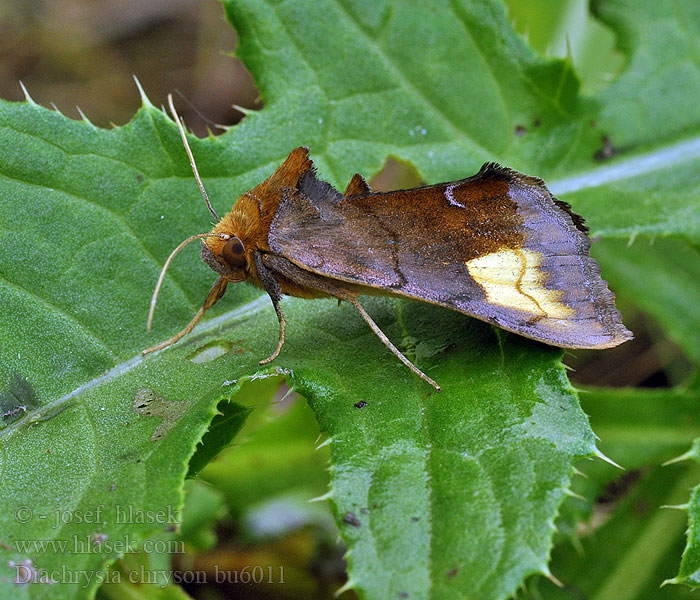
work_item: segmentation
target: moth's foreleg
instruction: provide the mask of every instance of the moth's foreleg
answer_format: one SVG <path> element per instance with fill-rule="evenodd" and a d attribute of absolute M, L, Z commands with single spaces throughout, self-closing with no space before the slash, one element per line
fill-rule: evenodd
<path fill-rule="evenodd" d="M 175 343 L 190 332 L 191 332 L 207 310 L 213 306 L 224 294 L 228 282 L 222 278 L 219 278 L 212 287 L 205 301 L 194 317 L 184 329 L 166 341 L 142 351 L 143 355 L 165 348 Z"/>
<path fill-rule="evenodd" d="M 399 360 L 418 376 L 434 387 L 437 391 L 441 391 L 440 387 L 434 380 L 429 377 L 419 369 L 398 350 L 374 321 L 355 297 L 343 298 L 352 304 L 366 322 L 381 341 L 396 355 Z"/>
<path fill-rule="evenodd" d="M 280 306 L 280 299 L 270 296 L 278 318 L 279 324 L 279 334 L 278 345 L 271 355 L 264 359 L 259 361 L 259 365 L 264 365 L 269 363 L 275 359 L 279 354 L 285 342 L 285 336 L 286 320 Z"/>
<path fill-rule="evenodd" d="M 281 289 L 278 282 L 270 271 L 264 264 L 260 252 L 255 252 L 254 258 L 258 276 L 271 300 L 278 318 L 279 326 L 279 334 L 278 345 L 272 354 L 258 363 L 261 365 L 268 364 L 276 358 L 280 353 L 285 341 L 286 320 L 280 306 L 281 296 Z"/>

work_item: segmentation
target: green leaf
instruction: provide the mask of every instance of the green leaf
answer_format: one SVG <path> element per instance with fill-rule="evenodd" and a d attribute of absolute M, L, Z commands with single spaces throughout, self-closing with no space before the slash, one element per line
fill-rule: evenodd
<path fill-rule="evenodd" d="M 323 495 L 327 485 L 327 465 L 329 458 L 327 448 L 318 448 L 318 425 L 311 410 L 303 399 L 293 399 L 291 406 L 272 405 L 266 410 L 257 409 L 247 422 L 235 446 L 223 452 L 201 472 L 200 478 L 210 484 L 223 494 L 229 511 L 234 519 L 239 519 L 253 507 L 283 494 L 294 493 L 300 496 L 306 494 L 306 500 Z M 263 379 L 279 385 L 279 377 Z"/>
<path fill-rule="evenodd" d="M 616 81 L 595 97 L 600 109 L 594 117 L 613 157 L 622 156 L 608 165 L 585 167 L 582 173 L 551 183 L 551 191 L 564 197 L 589 220 L 593 236 L 633 238 L 639 235 L 673 235 L 686 237 L 697 244 L 700 239 L 700 180 L 696 167 L 700 152 L 700 106 L 694 100 L 700 91 L 700 48 L 689 34 L 700 22 L 698 4 L 692 0 L 679 0 L 671 11 L 652 1 L 638 2 L 631 0 L 598 0 L 592 3 L 593 13 L 614 29 L 618 37 L 618 46 L 626 55 L 627 65 Z"/>
<path fill-rule="evenodd" d="M 614 389 L 594 388 L 585 390 L 581 395 L 582 408 L 589 415 L 592 426 L 601 440 L 601 448 L 605 455 L 614 457 L 625 471 L 601 461 L 584 462 L 576 466 L 584 475 L 575 478 L 572 488 L 581 498 L 568 499 L 562 510 L 562 516 L 557 524 L 558 528 L 570 537 L 575 537 L 579 522 L 587 520 L 595 502 L 605 491 L 605 487 L 638 471 L 660 465 L 684 453 L 700 429 L 700 414 L 697 407 L 697 394 L 686 390 L 652 389 Z"/>
<path fill-rule="evenodd" d="M 190 596 L 174 581 L 175 577 L 183 576 L 181 571 L 175 571 L 171 562 L 172 549 L 181 552 L 180 541 L 175 539 L 175 533 L 159 533 L 148 541 L 153 543 L 150 552 L 139 551 L 127 554 L 110 568 L 105 577 L 105 583 L 98 589 L 97 600 L 192 600 Z M 152 550 L 159 547 L 171 548 L 170 552 L 160 552 Z M 64 587 L 55 597 L 65 597 L 66 591 Z"/>
<path fill-rule="evenodd" d="M 188 480 L 185 491 L 186 495 L 185 502 L 182 513 L 182 524 L 180 533 L 182 541 L 190 548 L 195 548 L 199 550 L 207 550 L 214 547 L 217 539 L 215 528 L 225 509 L 223 498 L 219 491 L 196 480 Z"/>
<path fill-rule="evenodd" d="M 606 240 L 594 246 L 593 253 L 611 286 L 626 298 L 633 299 L 636 305 L 654 318 L 665 334 L 677 343 L 694 363 L 700 363 L 700 347 L 697 333 L 700 329 L 700 306 L 696 300 L 700 295 L 700 255 L 695 247 L 674 238 L 650 240 L 643 238 L 630 245 L 617 240 Z"/>
<path fill-rule="evenodd" d="M 603 450 L 608 455 L 615 456 L 622 466 L 629 470 L 637 469 L 647 465 L 657 465 L 671 459 L 686 450 L 700 429 L 700 413 L 698 409 L 698 397 L 697 392 L 679 389 L 660 389 L 589 389 L 581 395 L 582 404 L 597 434 L 601 437 Z"/>
<path fill-rule="evenodd" d="M 362 366 L 341 381 L 328 377 L 335 391 L 300 381 L 300 389 L 307 394 L 323 430 L 329 434 L 332 453 L 331 501 L 341 522 L 341 533 L 349 547 L 350 585 L 369 598 L 400 597 L 408 592 L 415 597 L 506 597 L 526 572 L 548 572 L 546 565 L 553 515 L 567 490 L 572 459 L 594 451 L 590 430 L 560 367 L 553 365 L 550 349 L 497 332 L 500 343 L 492 344 L 493 330 L 443 311 L 438 312 L 414 304 L 400 303 L 398 317 L 403 336 L 421 340 L 415 354 L 434 357 L 430 374 L 444 385 L 442 394 L 429 393 L 417 382 L 396 377 L 397 365 L 376 359 L 372 368 L 375 374 L 386 371 L 383 395 L 372 394 L 376 379 L 362 374 Z M 474 345 L 468 349 L 458 342 L 456 349 L 438 356 L 433 353 L 450 340 L 471 339 Z M 352 354 L 371 342 L 362 338 L 348 342 Z M 380 321 L 387 332 L 396 331 L 388 313 Z M 329 355 L 327 367 L 331 371 L 333 358 Z"/>
<path fill-rule="evenodd" d="M 146 101 L 130 124 L 107 132 L 27 103 L 0 103 L 0 305 L 0 385 L 5 385 L 3 412 L 19 408 L 18 385 L 41 405 L 3 427 L 0 494 L 9 509 L 0 514 L 0 593 L 20 598 L 89 597 L 98 581 L 17 586 L 8 561 L 27 564 L 28 573 L 96 572 L 122 554 L 115 542 L 144 539 L 169 523 L 118 519 L 118 508 L 139 511 L 170 509 L 177 520 L 188 463 L 222 399 L 235 398 L 242 381 L 265 374 L 284 374 L 306 396 L 331 446 L 331 503 L 349 552 L 350 584 L 370 599 L 411 592 L 412 597 L 508 598 L 527 574 L 546 571 L 554 519 L 568 487 L 573 461 L 594 451 L 592 432 L 560 365 L 560 353 L 442 309 L 411 302 L 372 300 L 366 305 L 381 327 L 446 390 L 438 395 L 396 361 L 349 308 L 326 301 L 284 300 L 289 326 L 287 345 L 275 365 L 262 371 L 256 362 L 274 348 L 277 321 L 268 300 L 251 287 L 235 286 L 202 326 L 178 345 L 144 359 L 139 351 L 181 329 L 201 303 L 214 277 L 191 253 L 180 255 L 169 272 L 151 335 L 144 328 L 150 290 L 167 255 L 183 238 L 210 227 L 173 123 Z M 231 0 L 224 5 L 240 37 L 239 53 L 256 78 L 266 105 L 223 136 L 191 143 L 218 214 L 226 212 L 235 198 L 268 175 L 294 145 L 309 144 L 321 175 L 342 186 L 356 170 L 370 177 L 390 155 L 412 164 L 428 182 L 465 177 L 489 159 L 553 179 L 553 189 L 574 203 L 600 236 L 671 234 L 698 241 L 698 146 L 691 106 L 681 133 L 677 123 L 656 123 L 651 138 L 632 122 L 624 135 L 625 155 L 604 166 L 592 160 L 606 132 L 620 150 L 613 127 L 615 96 L 582 97 L 570 62 L 539 59 L 512 30 L 499 3 L 468 1 L 449 3 Z M 111 541 L 83 554 L 20 545 L 26 541 L 90 539 L 102 533 Z M 48 520 L 60 507 L 73 521 L 54 527 Z M 629 93 L 639 84 L 638 74 L 616 83 Z M 630 19 L 636 6 L 609 2 Z M 644 38 L 630 36 L 627 50 L 633 53 Z M 26 506 L 31 519 L 16 516 Z"/>
<path fill-rule="evenodd" d="M 218 408 L 219 412 L 212 421 L 209 429 L 200 443 L 196 452 L 189 461 L 188 477 L 194 477 L 222 450 L 230 444 L 233 439 L 243 426 L 252 409 L 237 403 L 223 401 Z"/>
<path fill-rule="evenodd" d="M 685 452 L 700 428 L 700 414 L 697 409 L 697 393 L 679 389 L 587 388 L 581 392 L 581 404 L 601 442 L 601 448 L 605 455 L 614 457 L 624 471 L 608 463 L 587 461 L 577 465 L 584 475 L 575 479 L 573 490 L 588 499 L 587 512 L 603 490 L 605 485 L 636 470 L 664 463 Z"/>
<path fill-rule="evenodd" d="M 584 525 L 582 538 L 576 547 L 570 544 L 560 544 L 553 551 L 551 569 L 564 586 L 560 588 L 541 578 L 529 582 L 530 593 L 524 597 L 540 600 L 577 600 L 583 597 L 593 600 L 689 600 L 695 597 L 691 591 L 682 587 L 667 585 L 660 588 L 661 584 L 677 570 L 687 518 L 685 511 L 667 507 L 684 503 L 690 485 L 697 480 L 700 471 L 694 466 L 656 467 L 637 473 L 623 496 L 613 504 L 600 504 L 592 520 Z"/>
<path fill-rule="evenodd" d="M 543 175 L 588 162 L 599 144 L 599 131 L 588 123 L 592 104 L 577 96 L 578 82 L 568 62 L 540 60 L 510 28 L 502 6 L 496 2 L 441 2 L 431 7 L 412 0 L 396 3 L 385 1 L 336 2 L 328 0 L 311 4 L 304 0 L 264 3 L 242 0 L 225 2 L 229 17 L 241 36 L 237 53 L 253 71 L 267 104 L 264 112 L 246 117 L 242 129 L 258 129 L 259 118 L 278 125 L 278 110 L 286 111 L 286 129 L 281 136 L 296 134 L 290 145 L 302 142 L 314 150 L 325 175 L 338 184 L 348 181 L 355 171 L 367 174 L 378 172 L 389 154 L 415 165 L 427 182 L 459 178 L 478 169 L 485 160 L 499 159 L 521 170 L 536 166 Z M 519 135 L 518 126 L 526 128 L 528 135 Z M 311 9 L 319 18 L 309 19 Z"/>
<path fill-rule="evenodd" d="M 569 498 L 562 507 L 562 516 L 557 523 L 558 529 L 567 536 L 554 549 L 550 566 L 552 572 L 565 586 L 561 589 L 540 578 L 532 579 L 529 586 L 532 598 L 552 600 L 577 599 L 583 594 L 589 598 L 666 599 L 691 597 L 682 587 L 666 586 L 660 590 L 659 586 L 678 570 L 687 513 L 677 509 L 688 501 L 688 488 L 696 482 L 699 474 L 697 467 L 674 459 L 680 455 L 686 459 L 691 457 L 686 450 L 700 428 L 696 393 L 677 390 L 592 389 L 581 395 L 583 408 L 590 416 L 592 426 L 600 437 L 602 450 L 625 467 L 624 471 L 598 461 L 578 464 L 583 476 L 575 478 L 573 490 L 587 499 Z"/>
<path fill-rule="evenodd" d="M 700 21 L 700 5 L 692 0 L 681 0 L 674 3 L 673 11 L 656 2 L 637 2 L 633 0 L 596 0 L 591 3 L 594 14 L 616 32 L 618 47 L 626 54 L 627 66 L 614 84 L 600 94 L 603 107 L 601 114 L 602 123 L 614 146 L 620 149 L 642 145 L 655 144 L 665 138 L 697 136 L 700 123 L 700 108 L 694 100 L 700 93 L 700 72 L 698 65 L 700 50 L 693 32 Z"/>
<path fill-rule="evenodd" d="M 686 506 L 688 514 L 688 528 L 686 532 L 687 541 L 678 574 L 668 582 L 672 583 L 683 583 L 694 588 L 700 587 L 700 485 L 696 485 L 693 490 L 689 502 Z M 685 459 L 692 459 L 700 463 L 700 438 L 696 438 L 690 450 L 679 458 Z"/>

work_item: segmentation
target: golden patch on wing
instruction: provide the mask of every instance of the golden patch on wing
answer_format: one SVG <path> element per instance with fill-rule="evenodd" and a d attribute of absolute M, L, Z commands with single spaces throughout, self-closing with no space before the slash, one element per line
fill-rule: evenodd
<path fill-rule="evenodd" d="M 465 262 L 470 275 L 484 290 L 487 302 L 524 312 L 536 316 L 557 319 L 565 319 L 573 316 L 574 310 L 560 301 L 562 292 L 548 289 L 543 285 L 543 273 L 539 268 L 542 254 L 526 249 L 514 250 L 510 249 L 495 252 Z"/>

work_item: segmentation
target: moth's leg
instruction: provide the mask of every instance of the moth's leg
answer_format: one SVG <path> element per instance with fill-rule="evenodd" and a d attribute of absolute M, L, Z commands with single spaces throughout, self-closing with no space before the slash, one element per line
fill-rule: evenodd
<path fill-rule="evenodd" d="M 184 329 L 166 341 L 142 351 L 143 355 L 162 349 L 173 344 L 189 333 L 195 327 L 206 311 L 210 308 L 224 295 L 227 283 L 223 278 L 219 278 L 213 285 L 204 303 L 190 322 Z"/>
<path fill-rule="evenodd" d="M 360 304 L 356 297 L 357 293 L 344 288 L 328 278 L 319 276 L 304 270 L 284 258 L 266 254 L 263 259 L 270 270 L 279 273 L 289 280 L 294 281 L 304 286 L 324 292 L 336 298 L 340 301 L 344 300 L 353 305 L 377 336 L 397 357 L 401 362 L 422 379 L 431 385 L 437 390 L 441 391 L 440 386 L 408 360 L 393 344 Z"/>
<path fill-rule="evenodd" d="M 268 364 L 279 355 L 285 341 L 286 320 L 283 314 L 280 306 L 281 296 L 281 289 L 277 281 L 271 271 L 267 268 L 263 262 L 261 253 L 255 251 L 254 260 L 259 278 L 262 283 L 272 302 L 279 321 L 279 334 L 278 345 L 272 354 L 258 363 L 261 365 Z"/>
<path fill-rule="evenodd" d="M 434 387 L 437 391 L 441 391 L 440 386 L 432 379 L 419 369 L 398 350 L 374 321 L 355 297 L 351 297 L 346 300 L 353 305 L 380 340 L 393 352 L 398 359 L 419 377 Z"/>
<path fill-rule="evenodd" d="M 306 271 L 285 258 L 269 254 L 262 254 L 262 260 L 269 271 L 297 284 L 301 287 L 304 287 L 319 291 L 336 298 L 340 301 L 345 300 L 351 296 L 356 294 L 342 286 L 341 282 Z"/>

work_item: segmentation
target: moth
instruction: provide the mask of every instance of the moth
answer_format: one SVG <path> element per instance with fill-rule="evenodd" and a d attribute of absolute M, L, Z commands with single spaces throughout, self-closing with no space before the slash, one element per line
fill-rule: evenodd
<path fill-rule="evenodd" d="M 358 301 L 360 295 L 382 295 L 418 300 L 452 309 L 532 339 L 561 348 L 611 348 L 631 339 L 597 263 L 590 255 L 590 241 L 584 221 L 567 204 L 553 197 L 542 180 L 489 162 L 474 176 L 456 181 L 391 192 L 373 192 L 361 174 L 355 174 L 342 194 L 328 183 L 319 179 L 306 147 L 295 148 L 273 174 L 236 201 L 231 211 L 220 220 L 211 206 L 187 142 L 184 128 L 169 96 L 169 104 L 207 206 L 217 222 L 211 232 L 190 236 L 171 253 L 163 268 L 150 307 L 148 328 L 166 269 L 175 255 L 188 243 L 201 238 L 201 257 L 219 276 L 195 317 L 181 332 L 143 353 L 170 346 L 191 331 L 206 311 L 222 298 L 228 284 L 247 281 L 267 291 L 279 320 L 279 335 L 276 349 L 259 364 L 266 364 L 278 357 L 285 340 L 286 321 L 280 305 L 283 294 L 303 298 L 331 297 L 352 304 L 380 340 L 413 372 L 439 390 L 439 385 L 408 360 L 391 342 Z"/>

